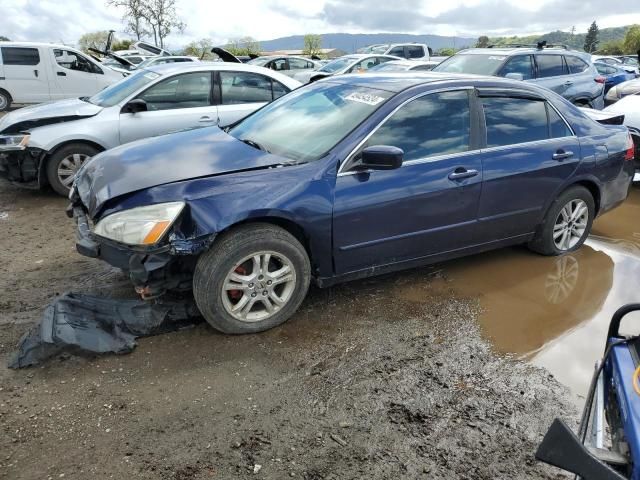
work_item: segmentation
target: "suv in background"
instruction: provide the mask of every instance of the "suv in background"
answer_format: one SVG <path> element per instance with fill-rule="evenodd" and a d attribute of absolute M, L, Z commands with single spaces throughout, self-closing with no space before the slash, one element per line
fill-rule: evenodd
<path fill-rule="evenodd" d="M 591 56 L 583 52 L 571 50 L 564 46 L 547 45 L 545 41 L 535 45 L 519 45 L 496 48 L 477 48 L 464 50 L 442 62 L 433 71 L 497 76 L 528 81 L 550 89 L 559 94 L 577 106 L 599 109 L 604 108 L 604 78 L 597 71 L 591 60 Z"/>
<path fill-rule="evenodd" d="M 425 44 L 409 43 L 407 44 L 382 44 L 374 45 L 358 50 L 359 53 L 366 53 L 390 55 L 411 60 L 422 60 L 429 61 L 432 50 Z"/>

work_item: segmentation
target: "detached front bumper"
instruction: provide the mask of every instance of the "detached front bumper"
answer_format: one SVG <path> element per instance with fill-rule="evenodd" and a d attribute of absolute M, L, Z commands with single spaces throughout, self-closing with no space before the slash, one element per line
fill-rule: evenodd
<path fill-rule="evenodd" d="M 46 182 L 46 176 L 41 172 L 41 168 L 43 157 L 42 151 L 34 149 L 26 149 L 24 150 L 0 151 L 0 176 L 5 178 L 11 182 L 24 187 L 39 188 L 43 186 Z"/>
<path fill-rule="evenodd" d="M 193 269 L 193 262 L 187 257 L 178 257 L 172 254 L 171 245 L 167 244 L 158 247 L 148 248 L 128 246 L 97 236 L 92 233 L 89 219 L 82 205 L 77 203 L 69 206 L 67 210 L 67 215 L 75 219 L 77 225 L 76 238 L 76 250 L 82 255 L 92 258 L 98 258 L 127 273 L 134 286 L 137 293 L 144 299 L 153 299 L 163 294 L 168 290 L 181 290 L 190 289 Z"/>

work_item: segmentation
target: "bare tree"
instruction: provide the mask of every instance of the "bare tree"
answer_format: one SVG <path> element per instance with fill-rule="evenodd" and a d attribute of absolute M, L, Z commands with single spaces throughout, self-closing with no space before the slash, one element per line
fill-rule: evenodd
<path fill-rule="evenodd" d="M 126 28 L 125 31 L 135 36 L 136 40 L 140 40 L 149 35 L 144 14 L 145 4 L 145 0 L 107 0 L 107 5 L 124 8 L 125 12 L 123 16 L 123 20 L 126 24 Z"/>
<path fill-rule="evenodd" d="M 178 18 L 176 8 L 176 0 L 140 0 L 142 4 L 142 12 L 145 20 L 151 31 L 156 46 L 164 47 L 164 40 L 174 29 L 182 33 L 187 25 Z"/>
<path fill-rule="evenodd" d="M 81 50 L 85 52 L 89 52 L 89 48 L 93 48 L 102 51 L 106 48 L 109 35 L 109 31 L 98 31 L 94 32 L 90 32 L 82 35 L 78 41 L 78 46 Z"/>

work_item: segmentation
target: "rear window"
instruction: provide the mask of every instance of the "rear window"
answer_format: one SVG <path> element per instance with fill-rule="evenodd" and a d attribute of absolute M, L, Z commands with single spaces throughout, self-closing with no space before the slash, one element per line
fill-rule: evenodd
<path fill-rule="evenodd" d="M 3 64 L 6 65 L 18 65 L 29 66 L 38 65 L 40 62 L 40 56 L 37 48 L 6 47 L 1 48 Z"/>
<path fill-rule="evenodd" d="M 421 58 L 425 56 L 425 53 L 423 47 L 419 46 L 409 46 L 408 49 L 408 54 L 409 58 Z"/>
<path fill-rule="evenodd" d="M 498 97 L 483 97 L 482 102 L 486 123 L 487 147 L 494 147 L 518 144 L 548 139 L 549 133 L 545 101 L 520 98 Z"/>
<path fill-rule="evenodd" d="M 589 66 L 586 62 L 579 58 L 574 56 L 566 56 L 565 59 L 567 63 L 570 73 L 574 74 L 583 72 L 587 70 Z"/>
<path fill-rule="evenodd" d="M 538 68 L 538 77 L 541 78 L 564 75 L 568 73 L 565 68 L 563 57 L 560 55 L 549 55 L 545 54 L 536 56 L 536 61 Z"/>

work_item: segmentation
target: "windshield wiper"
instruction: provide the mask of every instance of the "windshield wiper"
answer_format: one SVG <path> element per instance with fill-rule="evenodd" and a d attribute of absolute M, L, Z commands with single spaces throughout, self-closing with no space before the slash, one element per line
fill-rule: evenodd
<path fill-rule="evenodd" d="M 248 139 L 240 139 L 241 141 L 250 146 L 266 153 L 270 153 L 268 150 L 256 142 L 252 140 Z"/>

